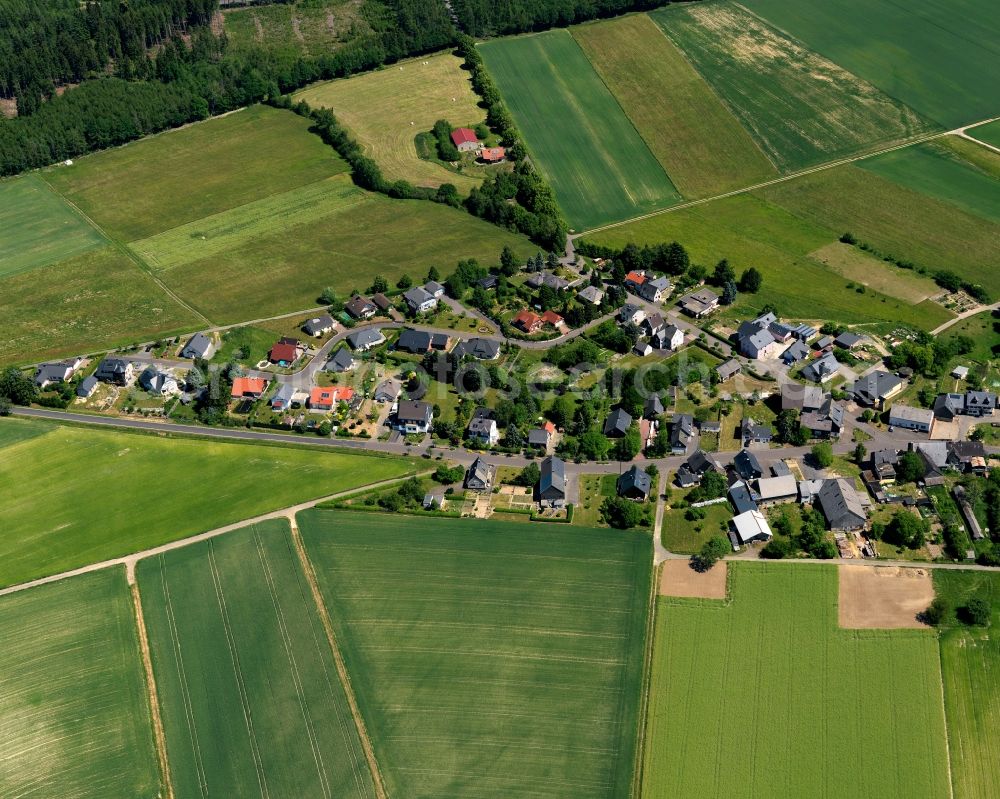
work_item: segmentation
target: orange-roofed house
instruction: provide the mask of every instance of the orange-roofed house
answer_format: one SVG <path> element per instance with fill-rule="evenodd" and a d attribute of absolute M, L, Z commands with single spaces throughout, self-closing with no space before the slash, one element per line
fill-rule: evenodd
<path fill-rule="evenodd" d="M 543 425 L 543 429 L 550 435 L 556 431 L 556 426 L 550 421 L 546 421 Z"/>
<path fill-rule="evenodd" d="M 268 381 L 262 378 L 250 377 L 239 377 L 234 380 L 232 388 L 232 398 L 259 398 L 265 391 L 268 385 Z"/>
<path fill-rule="evenodd" d="M 525 309 L 518 313 L 512 321 L 513 325 L 529 335 L 539 332 L 543 325 L 542 317 L 532 311 Z"/>
<path fill-rule="evenodd" d="M 496 163 L 504 160 L 506 156 L 506 152 L 504 147 L 483 147 L 480 152 L 479 156 L 482 161 L 489 163 Z"/>
<path fill-rule="evenodd" d="M 337 402 L 346 402 L 350 401 L 354 394 L 354 390 L 347 387 L 313 387 L 310 392 L 309 405 L 310 409 L 316 411 L 331 411 Z"/>
<path fill-rule="evenodd" d="M 625 285 L 634 293 L 638 293 L 638 288 L 647 281 L 647 277 L 644 271 L 633 271 L 628 272 L 625 278 Z"/>
<path fill-rule="evenodd" d="M 474 131 L 468 128 L 458 128 L 452 131 L 451 136 L 452 141 L 457 149 L 461 152 L 477 151 L 481 145 Z"/>

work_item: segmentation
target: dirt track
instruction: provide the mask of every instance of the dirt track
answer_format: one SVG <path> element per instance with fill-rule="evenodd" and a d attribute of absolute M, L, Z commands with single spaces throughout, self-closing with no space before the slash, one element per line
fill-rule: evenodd
<path fill-rule="evenodd" d="M 925 628 L 924 624 L 917 620 L 917 615 L 928 607 L 934 597 L 933 581 L 929 570 L 871 566 L 842 566 L 838 566 L 839 580 L 838 617 L 840 627 L 851 629 L 878 629 Z"/>

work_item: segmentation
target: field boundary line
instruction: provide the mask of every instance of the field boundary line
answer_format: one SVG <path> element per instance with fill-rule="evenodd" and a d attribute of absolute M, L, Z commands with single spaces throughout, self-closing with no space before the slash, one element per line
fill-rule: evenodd
<path fill-rule="evenodd" d="M 132 582 L 129 587 L 134 611 L 143 667 L 145 674 L 147 698 L 149 703 L 154 741 L 167 799 L 174 799 L 174 793 L 169 765 L 168 755 L 157 687 L 153 670 L 149 640 L 143 614 L 139 587 L 136 582 Z"/>
<path fill-rule="evenodd" d="M 949 792 L 949 799 L 955 799 L 954 775 L 951 763 L 951 748 L 950 743 L 951 729 L 948 723 L 948 715 L 944 684 L 944 671 L 942 641 L 939 633 L 936 639 L 938 671 L 938 681 L 940 693 L 944 726 L 944 737 L 946 753 L 946 758 Z"/>
<path fill-rule="evenodd" d="M 644 772 L 649 700 L 651 690 L 656 628 L 656 615 L 658 588 L 663 564 L 653 565 L 653 575 L 651 581 L 649 602 L 646 627 L 646 644 L 643 661 L 643 671 L 638 712 L 639 712 L 636 746 L 634 757 L 632 782 L 629 795 L 634 799 L 641 797 Z M 654 538 L 659 533 L 654 530 Z"/>
<path fill-rule="evenodd" d="M 373 781 L 377 799 L 388 799 L 381 771 L 363 718 L 360 711 L 347 668 L 337 641 L 331 620 L 317 582 L 314 569 L 305 550 L 294 514 L 289 514 L 292 541 L 302 569 L 315 603 L 332 652 L 336 669 L 346 696 L 349 708 L 357 730 Z"/>

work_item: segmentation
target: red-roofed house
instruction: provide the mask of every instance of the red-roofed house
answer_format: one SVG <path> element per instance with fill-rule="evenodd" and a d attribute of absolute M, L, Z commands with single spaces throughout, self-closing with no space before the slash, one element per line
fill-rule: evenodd
<path fill-rule="evenodd" d="M 468 128 L 457 128 L 451 132 L 451 138 L 455 146 L 460 152 L 473 151 L 478 150 L 481 146 L 474 131 Z"/>
<path fill-rule="evenodd" d="M 331 411 L 337 402 L 349 402 L 354 395 L 354 389 L 347 387 L 313 387 L 310 392 L 309 403 L 309 409 L 316 411 Z"/>
<path fill-rule="evenodd" d="M 631 289 L 633 293 L 637 293 L 637 288 L 647 281 L 646 273 L 642 271 L 630 271 L 625 278 L 625 284 L 627 288 Z"/>
<path fill-rule="evenodd" d="M 296 344 L 284 340 L 275 344 L 271 349 L 269 353 L 268 360 L 272 363 L 284 367 L 290 366 L 301 356 L 303 351 L 301 347 Z"/>
<path fill-rule="evenodd" d="M 268 381 L 262 378 L 246 377 L 239 377 L 234 380 L 232 388 L 232 398 L 259 398 L 264 392 L 268 385 Z"/>
<path fill-rule="evenodd" d="M 526 309 L 518 313 L 512 321 L 512 324 L 528 334 L 532 334 L 536 333 L 542 328 L 543 322 L 542 318 L 538 314 Z"/>
<path fill-rule="evenodd" d="M 479 157 L 482 161 L 489 163 L 495 163 L 505 160 L 505 147 L 483 147 L 480 152 Z"/>
<path fill-rule="evenodd" d="M 565 323 L 563 317 L 553 311 L 547 310 L 541 316 L 541 320 L 545 323 L 557 328 L 563 327 Z"/>

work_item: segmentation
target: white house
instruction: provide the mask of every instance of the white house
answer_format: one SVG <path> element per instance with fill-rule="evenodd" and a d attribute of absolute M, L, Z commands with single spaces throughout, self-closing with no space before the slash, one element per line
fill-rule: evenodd
<path fill-rule="evenodd" d="M 925 409 L 896 404 L 892 406 L 889 412 L 889 424 L 897 427 L 929 433 L 935 416 L 932 409 Z"/>

